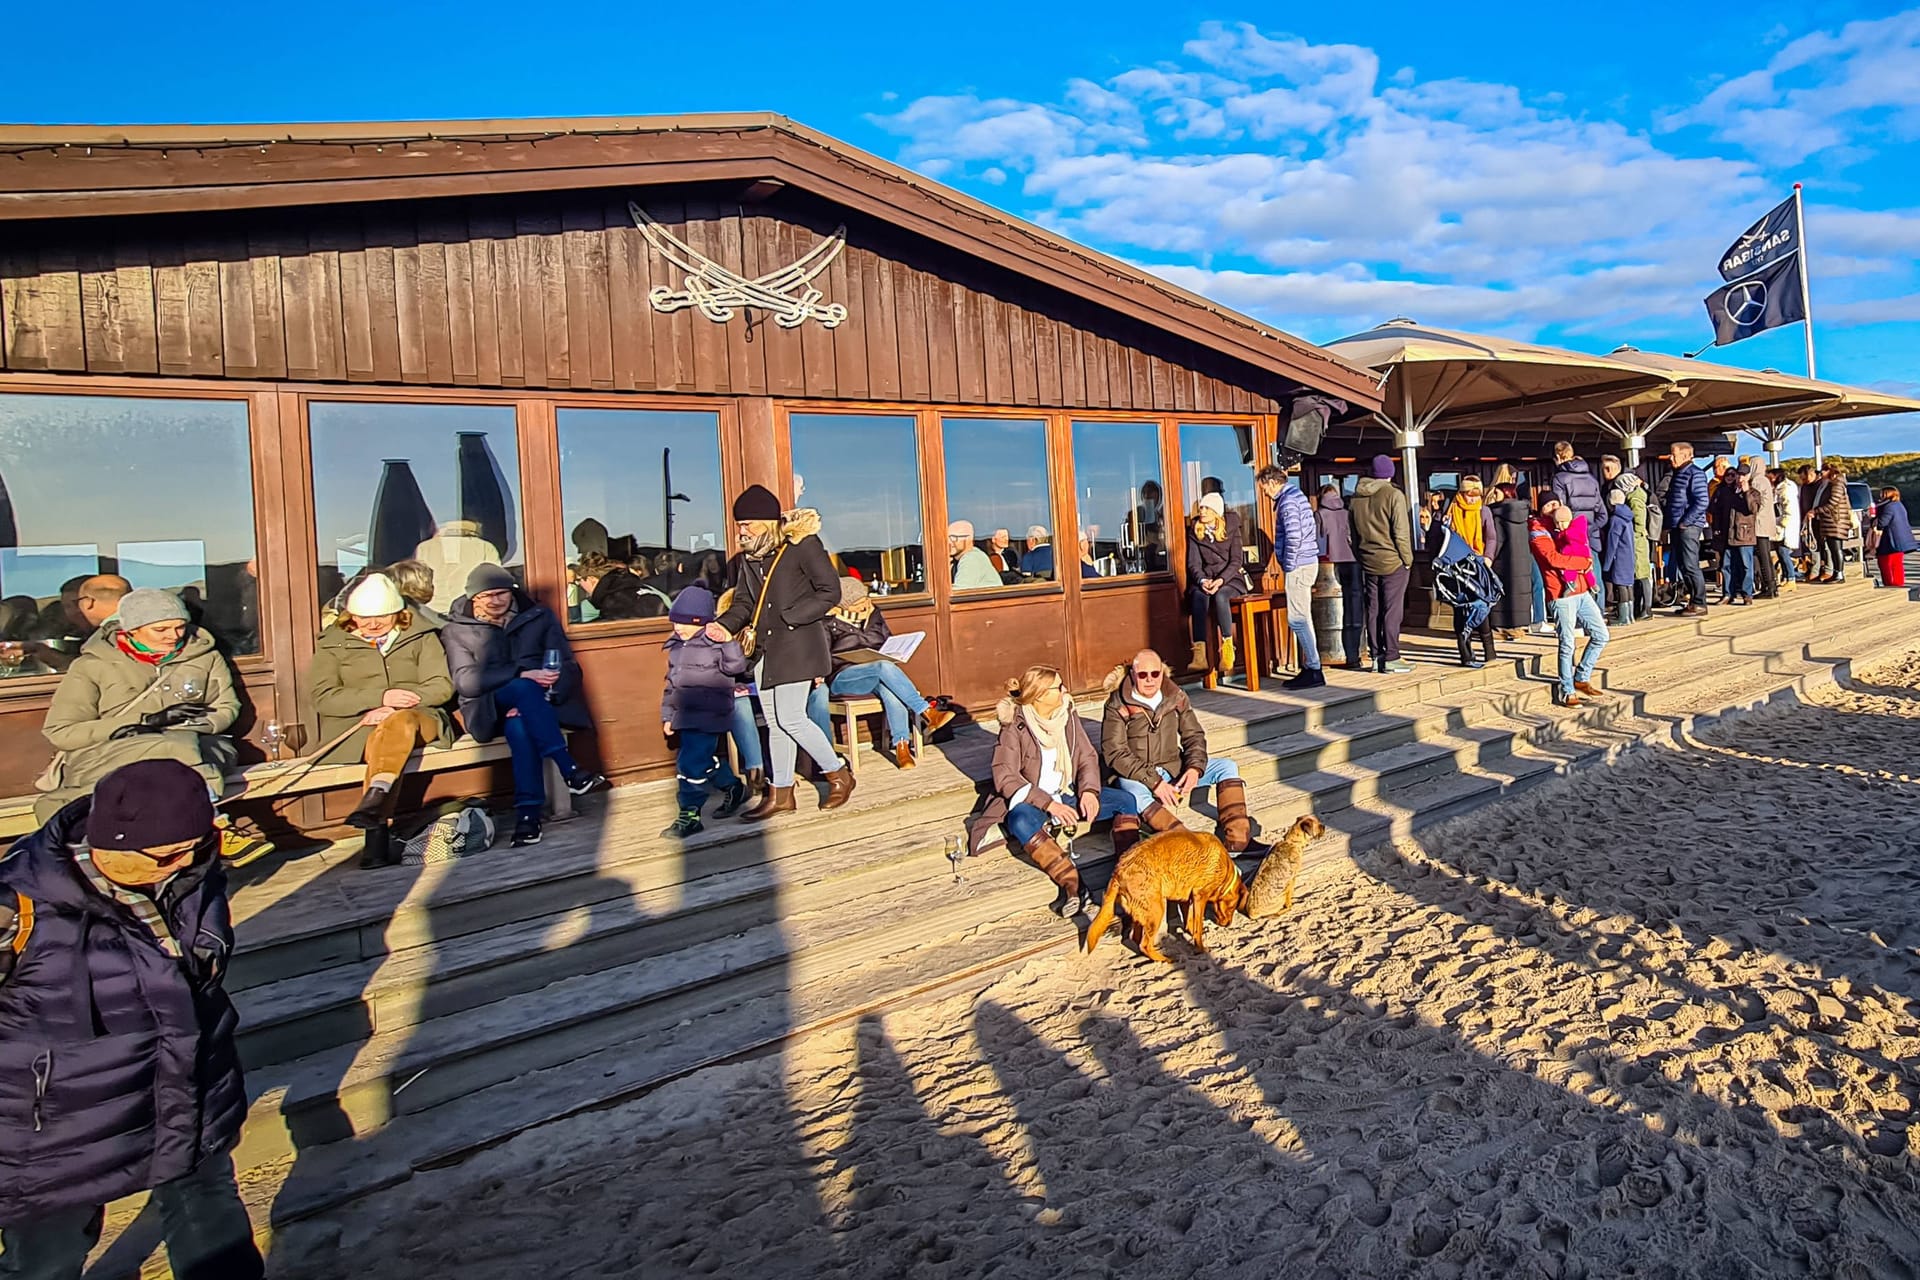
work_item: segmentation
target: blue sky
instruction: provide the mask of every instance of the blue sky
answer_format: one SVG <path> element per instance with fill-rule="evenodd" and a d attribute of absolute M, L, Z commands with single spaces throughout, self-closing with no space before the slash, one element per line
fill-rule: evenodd
<path fill-rule="evenodd" d="M 781 111 L 1312 339 L 1325 341 L 1395 316 L 1605 350 L 1624 341 L 1653 350 L 1693 350 L 1711 338 L 1703 306 L 1719 253 L 1753 218 L 1805 182 L 1821 375 L 1920 395 L 1920 6 L 1817 0 L 1576 5 L 1489 3 L 1469 8 L 1383 1 L 1360 9 L 1323 5 L 967 3 L 958 22 L 946 6 L 738 4 L 719 10 L 576 4 L 547 10 L 475 0 L 458 6 L 343 3 L 329 8 L 98 4 L 88 12 L 85 55 L 16 59 L 0 89 L 0 118 L 37 122 L 143 122 L 490 117 L 760 109 Z M 13 48 L 74 50 L 71 11 L 31 5 L 8 17 Z M 1732 363 L 1805 371 L 1798 326 L 1707 354 Z M 1907 422 L 1828 430 L 1832 448 L 1920 447 L 1920 426 Z"/>

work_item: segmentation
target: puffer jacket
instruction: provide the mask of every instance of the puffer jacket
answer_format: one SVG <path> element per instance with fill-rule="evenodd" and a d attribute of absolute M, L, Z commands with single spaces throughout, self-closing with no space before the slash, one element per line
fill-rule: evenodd
<path fill-rule="evenodd" d="M 1405 496 L 1390 480 L 1367 477 L 1358 482 L 1350 507 L 1353 542 L 1357 556 L 1366 574 L 1385 575 L 1413 565 L 1411 516 Z"/>
<path fill-rule="evenodd" d="M 1561 463 L 1556 467 L 1551 487 L 1555 497 L 1575 515 L 1587 515 L 1590 545 L 1600 547 L 1608 515 L 1599 484 L 1585 460 L 1577 457 Z"/>
<path fill-rule="evenodd" d="M 1633 585 L 1638 569 L 1634 523 L 1631 517 L 1631 508 L 1626 502 L 1613 505 L 1610 520 L 1603 536 L 1605 540 L 1602 562 L 1604 567 L 1604 580 L 1607 585 L 1628 586 Z M 1624 497 L 1623 491 L 1614 488 L 1609 494 L 1619 493 Z"/>
<path fill-rule="evenodd" d="M 1319 555 L 1331 563 L 1352 563 L 1355 559 L 1351 518 L 1347 506 L 1336 487 L 1330 492 L 1323 492 L 1319 508 L 1315 514 L 1319 540 Z"/>
<path fill-rule="evenodd" d="M 384 693 L 391 689 L 415 693 L 421 700 L 416 710 L 430 719 L 436 733 L 432 745 L 445 746 L 453 741 L 452 721 L 447 708 L 455 695 L 445 652 L 435 628 L 411 619 L 383 655 L 380 649 L 334 625 L 321 632 L 309 677 L 323 743 L 344 732 L 367 712 L 381 705 Z M 372 730 L 364 726 L 327 755 L 322 763 L 350 763 L 362 759 L 365 743 Z"/>
<path fill-rule="evenodd" d="M 1821 502 L 1813 516 L 1816 533 L 1823 538 L 1846 538 L 1852 535 L 1852 510 L 1845 475 L 1837 475 L 1828 482 Z"/>
<path fill-rule="evenodd" d="M 665 643 L 668 665 L 661 707 L 661 721 L 675 732 L 722 734 L 729 732 L 737 679 L 745 675 L 749 665 L 737 642 L 715 643 L 702 632 L 687 640 L 671 635 Z"/>
<path fill-rule="evenodd" d="M 1315 564 L 1319 556 L 1319 532 L 1311 502 L 1303 490 L 1288 484 L 1275 499 L 1274 540 L 1274 558 L 1283 572 L 1289 572 Z"/>
<path fill-rule="evenodd" d="M 1011 697 L 1003 697 L 994 710 L 1000 728 L 992 759 L 992 792 L 967 822 L 969 851 L 976 854 L 996 841 L 996 831 L 1012 809 L 1012 798 L 1024 787 L 1032 788 L 1022 801 L 1044 811 L 1054 798 L 1041 793 L 1042 748 Z M 1100 791 L 1100 761 L 1076 706 L 1068 717 L 1067 734 L 1072 761 L 1060 770 L 1064 779 L 1070 779 L 1075 796 Z"/>
<path fill-rule="evenodd" d="M 1152 788 L 1162 780 L 1158 771 L 1162 769 L 1175 780 L 1186 770 L 1205 771 L 1208 759 L 1204 733 L 1185 691 L 1166 681 L 1158 707 L 1147 707 L 1133 690 L 1127 664 L 1120 664 L 1102 682 L 1109 695 L 1102 711 L 1101 757 L 1109 777 L 1133 781 Z"/>
<path fill-rule="evenodd" d="M 517 588 L 514 592 L 516 609 L 502 626 L 475 619 L 469 595 L 454 601 L 441 634 L 464 728 L 476 741 L 490 742 L 499 736 L 502 716 L 491 695 L 526 670 L 541 669 L 547 649 L 558 649 L 562 659 L 561 673 L 550 694 L 559 723 L 573 729 L 589 728 L 592 722 L 582 699 L 582 673 L 560 623 L 552 611 Z"/>
<path fill-rule="evenodd" d="M 233 944 L 224 870 L 211 852 L 169 881 L 154 899 L 183 955 L 168 956 L 152 931 L 125 907 L 96 890 L 74 863 L 71 846 L 83 842 L 91 800 L 83 797 L 66 805 L 40 830 L 16 843 L 0 866 L 0 896 L 11 908 L 23 897 L 31 903 L 34 923 L 21 953 L 0 974 L 0 1222 L 20 1224 L 59 1210 L 100 1205 L 187 1175 L 206 1159 L 236 1144 L 248 1100 L 235 1045 L 236 1013 L 221 984 Z"/>
<path fill-rule="evenodd" d="M 1631 532 L 1633 575 L 1638 580 L 1652 577 L 1652 546 L 1654 538 L 1649 526 L 1649 496 L 1644 482 L 1636 475 L 1625 471 L 1613 481 L 1609 488 L 1608 501 L 1612 506 L 1612 490 L 1617 489 L 1625 495 L 1625 503 L 1631 515 Z M 1615 509 L 1613 518 L 1620 518 L 1620 513 Z M 1609 570 L 1613 566 L 1609 552 Z"/>
<path fill-rule="evenodd" d="M 761 671 L 760 684 L 765 689 L 824 678 L 831 672 L 831 655 L 824 619 L 840 602 L 839 575 L 819 536 L 821 522 L 817 511 L 803 508 L 785 514 L 781 532 L 785 550 L 757 559 L 737 554 L 729 563 L 730 588 L 723 600 L 718 623 L 735 636 L 752 624 L 762 592 L 768 597 L 759 612 L 753 660 Z"/>
<path fill-rule="evenodd" d="M 1669 532 L 1682 528 L 1706 529 L 1708 521 L 1709 482 L 1707 472 L 1690 462 L 1674 469 L 1664 505 L 1665 526 Z"/>

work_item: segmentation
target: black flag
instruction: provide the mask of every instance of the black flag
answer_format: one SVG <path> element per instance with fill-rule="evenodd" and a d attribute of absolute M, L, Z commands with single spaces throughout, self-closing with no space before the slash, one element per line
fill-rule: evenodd
<path fill-rule="evenodd" d="M 1716 334 L 1714 345 L 1724 346 L 1770 329 L 1806 319 L 1801 272 L 1802 257 L 1797 251 L 1777 260 L 1755 273 L 1729 283 L 1713 293 L 1704 301 Z"/>
<path fill-rule="evenodd" d="M 1720 270 L 1724 280 L 1731 281 L 1755 273 L 1799 249 L 1795 200 L 1789 198 L 1752 225 L 1722 256 Z"/>

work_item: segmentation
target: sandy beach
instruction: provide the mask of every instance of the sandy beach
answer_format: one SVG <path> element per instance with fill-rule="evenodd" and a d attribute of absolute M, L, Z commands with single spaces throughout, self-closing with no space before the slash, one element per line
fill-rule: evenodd
<path fill-rule="evenodd" d="M 621 1108 L 567 1120 L 283 1234 L 276 1249 L 285 1277 L 853 1276 L 1498 1277 L 1908 1277 L 1920 1272 L 1920 1024 L 1911 1005 L 1920 985 L 1920 663 L 1918 651 L 1802 704 L 1767 709 L 1682 747 L 1652 749 L 1399 842 L 1309 869 L 1289 917 L 1209 930 L 1210 956 L 1172 938 L 1165 967 L 1116 946 L 1033 961 L 985 990 L 810 1038 L 781 1057 L 703 1072 Z"/>

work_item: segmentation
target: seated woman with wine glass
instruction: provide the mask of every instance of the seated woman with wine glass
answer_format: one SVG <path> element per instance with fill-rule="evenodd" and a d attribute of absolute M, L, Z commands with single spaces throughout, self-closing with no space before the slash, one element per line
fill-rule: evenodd
<path fill-rule="evenodd" d="M 581 694 L 581 673 L 557 615 L 520 589 L 510 572 L 495 563 L 474 567 L 465 581 L 466 593 L 452 602 L 441 634 L 462 722 L 467 733 L 482 743 L 505 737 L 511 753 L 516 823 L 511 843 L 515 848 L 540 843 L 545 792 L 544 761 L 553 760 L 569 793 L 580 796 L 607 784 L 604 776 L 581 769 L 568 750 L 563 728 L 590 728 L 591 720 Z"/>
<path fill-rule="evenodd" d="M 100 624 L 57 685 L 42 730 L 57 754 L 37 785 L 43 792 L 35 805 L 35 818 L 44 824 L 68 802 L 91 793 L 96 782 L 123 765 L 146 759 L 175 759 L 199 771 L 216 799 L 224 788 L 224 773 L 238 761 L 235 746 L 226 735 L 241 711 L 233 673 L 208 633 L 195 625 L 178 595 L 155 589 L 138 589 L 122 596 L 115 614 Z"/>
<path fill-rule="evenodd" d="M 329 742 L 348 734 L 319 759 L 320 764 L 366 763 L 364 794 L 345 822 L 366 833 L 360 864 L 368 868 L 391 865 L 400 860 L 390 835 L 399 778 L 415 748 L 450 745 L 454 736 L 447 706 L 455 694 L 445 652 L 437 637 L 438 627 L 415 616 L 394 580 L 379 572 L 363 577 L 347 595 L 342 611 L 318 638 L 310 679 L 321 739 Z"/>

